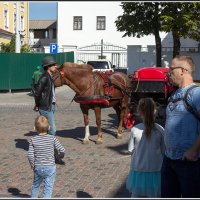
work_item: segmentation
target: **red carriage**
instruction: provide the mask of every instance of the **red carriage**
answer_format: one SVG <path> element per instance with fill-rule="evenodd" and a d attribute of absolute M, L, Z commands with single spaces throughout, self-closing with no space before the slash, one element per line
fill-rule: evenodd
<path fill-rule="evenodd" d="M 124 120 L 124 124 L 126 128 L 132 128 L 137 119 L 136 108 L 137 105 L 140 98 L 149 97 L 153 98 L 157 105 L 157 119 L 163 126 L 165 119 L 165 110 L 167 103 L 169 97 L 173 90 L 175 89 L 173 85 L 170 84 L 169 80 L 168 71 L 169 73 L 169 68 L 159 67 L 144 67 L 137 70 L 132 74 L 128 75 L 131 80 L 132 87 L 132 91 L 129 104 L 129 112 L 128 112 L 126 117 Z"/>

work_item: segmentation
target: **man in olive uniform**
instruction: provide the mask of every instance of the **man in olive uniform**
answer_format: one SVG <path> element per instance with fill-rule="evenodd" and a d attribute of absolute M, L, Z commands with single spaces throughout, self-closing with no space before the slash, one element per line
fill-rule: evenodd
<path fill-rule="evenodd" d="M 38 84 L 39 79 L 43 73 L 44 72 L 41 66 L 37 66 L 37 70 L 33 73 L 32 78 L 32 94 L 34 95 L 35 94 L 35 90 Z"/>

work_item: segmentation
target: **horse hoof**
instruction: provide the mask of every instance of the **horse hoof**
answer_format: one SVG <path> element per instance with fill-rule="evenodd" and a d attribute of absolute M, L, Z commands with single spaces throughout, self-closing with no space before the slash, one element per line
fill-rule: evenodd
<path fill-rule="evenodd" d="M 122 139 L 122 135 L 120 134 L 118 134 L 117 137 L 117 139 Z"/>
<path fill-rule="evenodd" d="M 83 140 L 83 142 L 81 143 L 85 144 L 89 144 L 89 140 Z"/>
<path fill-rule="evenodd" d="M 97 139 L 96 144 L 102 144 L 102 140 L 98 140 Z"/>

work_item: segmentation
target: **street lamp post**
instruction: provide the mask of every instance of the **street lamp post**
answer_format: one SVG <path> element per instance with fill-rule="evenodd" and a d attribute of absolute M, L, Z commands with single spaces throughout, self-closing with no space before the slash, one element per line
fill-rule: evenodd
<path fill-rule="evenodd" d="M 15 53 L 20 53 L 20 2 L 17 2 L 16 0 L 16 31 L 15 46 Z"/>

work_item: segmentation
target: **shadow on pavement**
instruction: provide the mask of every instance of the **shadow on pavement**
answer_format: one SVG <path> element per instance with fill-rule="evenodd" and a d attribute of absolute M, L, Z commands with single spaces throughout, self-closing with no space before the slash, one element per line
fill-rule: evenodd
<path fill-rule="evenodd" d="M 83 141 L 84 135 L 85 137 L 85 128 L 83 127 L 76 127 L 78 128 L 70 129 L 63 130 L 59 130 L 56 132 L 56 136 L 62 137 L 75 139 L 81 141 Z M 93 133 L 95 133 L 97 129 L 94 127 L 90 127 L 91 136 L 92 135 L 96 135 Z"/>
<path fill-rule="evenodd" d="M 17 188 L 8 188 L 8 192 L 12 194 L 14 196 L 18 198 L 30 198 L 30 195 L 21 193 L 21 191 Z"/>
<path fill-rule="evenodd" d="M 83 140 L 85 136 L 85 128 L 83 127 L 76 127 L 78 128 L 71 129 L 59 130 L 56 132 L 56 136 L 64 137 L 69 138 L 75 139 L 80 141 L 84 141 Z M 116 134 L 112 131 L 110 131 L 107 127 L 105 128 L 106 127 L 102 128 L 103 134 L 109 134 L 115 137 L 116 139 Z M 97 137 L 97 127 L 91 126 L 90 127 L 90 134 L 91 136 L 96 135 Z"/>
<path fill-rule="evenodd" d="M 130 155 L 130 154 L 127 149 L 128 148 L 128 144 L 126 143 L 124 144 L 123 144 L 115 146 L 109 146 L 105 147 L 111 150 L 114 151 L 115 151 L 122 155 Z"/>
<path fill-rule="evenodd" d="M 30 132 L 24 134 L 24 136 L 32 136 L 37 135 L 37 132 L 32 131 L 28 131 Z"/>
<path fill-rule="evenodd" d="M 118 189 L 116 193 L 113 194 L 112 198 L 130 198 L 131 197 L 131 193 L 126 189 L 126 181 L 124 181 L 123 185 Z"/>
<path fill-rule="evenodd" d="M 77 194 L 77 198 L 93 198 L 91 195 L 86 192 L 82 191 L 77 191 L 76 194 Z"/>
<path fill-rule="evenodd" d="M 28 151 L 29 145 L 29 141 L 28 143 L 27 139 L 15 139 L 16 145 L 15 143 L 16 148 L 20 148 L 25 150 Z"/>

